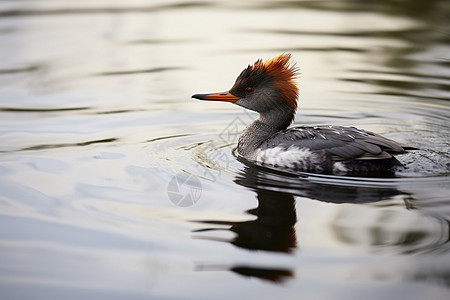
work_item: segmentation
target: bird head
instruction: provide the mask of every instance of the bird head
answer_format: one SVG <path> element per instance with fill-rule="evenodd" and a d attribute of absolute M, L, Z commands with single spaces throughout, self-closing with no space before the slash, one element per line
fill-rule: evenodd
<path fill-rule="evenodd" d="M 233 86 L 229 91 L 218 93 L 196 94 L 191 97 L 202 100 L 219 101 L 231 102 L 248 109 L 264 114 L 269 114 L 276 111 L 285 110 L 293 115 L 297 109 L 298 89 L 295 83 L 295 79 L 298 73 L 298 68 L 292 63 L 290 54 L 283 54 L 266 61 L 258 60 L 252 65 L 250 65 L 240 73 Z"/>

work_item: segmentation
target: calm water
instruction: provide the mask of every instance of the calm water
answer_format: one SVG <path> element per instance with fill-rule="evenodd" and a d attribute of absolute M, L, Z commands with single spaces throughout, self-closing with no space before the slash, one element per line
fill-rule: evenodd
<path fill-rule="evenodd" d="M 0 299 L 232 299 L 450 299 L 450 50 L 450 1 L 195 1 L 0 1 Z M 268 59 L 283 52 L 291 52 L 302 73 L 299 79 L 301 101 L 295 124 L 355 125 L 421 149 L 400 158 L 405 165 L 394 178 L 357 178 L 283 173 L 240 163 L 234 152 L 238 134 L 256 116 L 230 104 L 200 102 L 189 98 L 193 93 L 229 90 L 240 71 L 258 58 Z"/>

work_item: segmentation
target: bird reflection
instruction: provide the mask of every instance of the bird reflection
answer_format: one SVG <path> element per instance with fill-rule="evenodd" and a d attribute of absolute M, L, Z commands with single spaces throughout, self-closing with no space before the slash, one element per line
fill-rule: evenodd
<path fill-rule="evenodd" d="M 285 281 L 285 280 L 294 276 L 294 272 L 292 270 L 284 269 L 274 269 L 240 266 L 230 268 L 230 271 L 234 272 L 243 276 L 250 277 L 255 277 L 276 283 L 281 283 Z"/>
<path fill-rule="evenodd" d="M 294 196 L 287 193 L 257 189 L 258 207 L 247 211 L 248 214 L 256 216 L 255 220 L 239 222 L 221 221 L 201 221 L 202 223 L 220 225 L 232 225 L 228 230 L 235 233 L 236 237 L 229 242 L 238 247 L 253 250 L 261 250 L 290 253 L 297 245 L 295 230 L 294 226 L 297 221 Z M 237 265 L 226 268 L 231 271 L 240 275 L 248 277 L 254 277 L 276 283 L 280 283 L 294 276 L 294 272 L 290 269 L 276 268 L 263 268 L 246 265 Z M 195 231 L 200 232 L 218 230 L 213 228 L 206 228 Z"/>
<path fill-rule="evenodd" d="M 284 252 L 291 252 L 296 246 L 296 238 L 294 226 L 297 220 L 296 216 L 294 196 L 287 193 L 261 190 L 257 190 L 258 207 L 247 211 L 247 213 L 256 216 L 255 220 L 239 222 L 223 221 L 217 220 L 199 221 L 202 223 L 220 225 L 232 225 L 228 230 L 236 233 L 236 237 L 229 242 L 239 247 L 254 250 L 260 250 Z M 196 232 L 211 231 L 218 229 L 213 228 L 207 228 L 196 230 Z"/>
<path fill-rule="evenodd" d="M 385 184 L 374 185 L 375 178 L 356 178 L 332 176 L 303 173 L 287 173 L 279 169 L 267 168 L 253 163 L 241 158 L 240 160 L 244 165 L 244 170 L 238 173 L 235 179 L 236 183 L 254 190 L 257 194 L 261 191 L 272 191 L 277 194 L 281 193 L 288 194 L 292 197 L 299 196 L 326 202 L 337 203 L 366 203 L 375 202 L 391 198 L 397 195 L 406 194 L 398 190 L 396 186 Z"/>
<path fill-rule="evenodd" d="M 210 225 L 209 226 L 195 231 L 197 238 L 207 239 L 217 241 L 224 241 L 224 240 L 210 235 L 219 230 L 224 230 L 223 226 L 230 226 L 226 229 L 236 234 L 234 238 L 226 241 L 238 247 L 251 250 L 260 250 L 285 253 L 292 253 L 298 246 L 295 225 L 297 221 L 295 202 L 295 196 L 300 196 L 327 202 L 340 203 L 361 203 L 374 202 L 393 197 L 401 193 L 397 189 L 390 187 L 353 186 L 333 184 L 327 181 L 317 182 L 306 176 L 287 174 L 273 169 L 269 170 L 260 166 L 245 161 L 244 169 L 237 174 L 235 178 L 236 183 L 255 191 L 259 206 L 246 212 L 257 217 L 253 220 L 237 222 L 224 220 L 202 220 L 197 222 Z M 294 270 L 283 268 L 264 268 L 246 265 L 235 265 L 227 267 L 228 270 L 247 277 L 255 277 L 277 283 L 281 283 L 294 276 Z M 202 270 L 211 269 L 211 266 L 201 266 Z"/>

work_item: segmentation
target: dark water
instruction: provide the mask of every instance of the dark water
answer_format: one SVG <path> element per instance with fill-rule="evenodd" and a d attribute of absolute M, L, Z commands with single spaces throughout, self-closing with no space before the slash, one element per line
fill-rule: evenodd
<path fill-rule="evenodd" d="M 0 289 L 1 299 L 300 299 L 448 299 L 450 295 L 450 104 L 450 1 L 0 1 Z M 228 103 L 204 103 L 189 98 L 194 93 L 227 90 L 244 67 L 260 58 L 267 59 L 283 52 L 291 52 L 302 73 L 299 79 L 301 101 L 295 124 L 320 124 L 351 125 L 373 131 L 420 149 L 399 158 L 406 165 L 392 178 L 357 178 L 303 174 L 289 174 L 240 163 L 234 152 L 238 134 L 256 116 Z"/>

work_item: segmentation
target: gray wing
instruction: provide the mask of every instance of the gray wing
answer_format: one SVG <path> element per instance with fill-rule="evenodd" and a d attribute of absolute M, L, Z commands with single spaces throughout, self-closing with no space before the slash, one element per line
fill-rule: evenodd
<path fill-rule="evenodd" d="M 331 154 L 334 160 L 356 159 L 360 160 L 375 159 L 384 159 L 391 158 L 393 154 L 399 154 L 405 152 L 402 146 L 396 142 L 371 132 L 351 127 L 329 126 L 317 126 L 313 127 L 293 127 L 274 134 L 261 145 L 268 148 L 279 147 L 288 148 L 292 146 L 300 148 L 307 148 L 318 151 L 323 150 Z"/>

